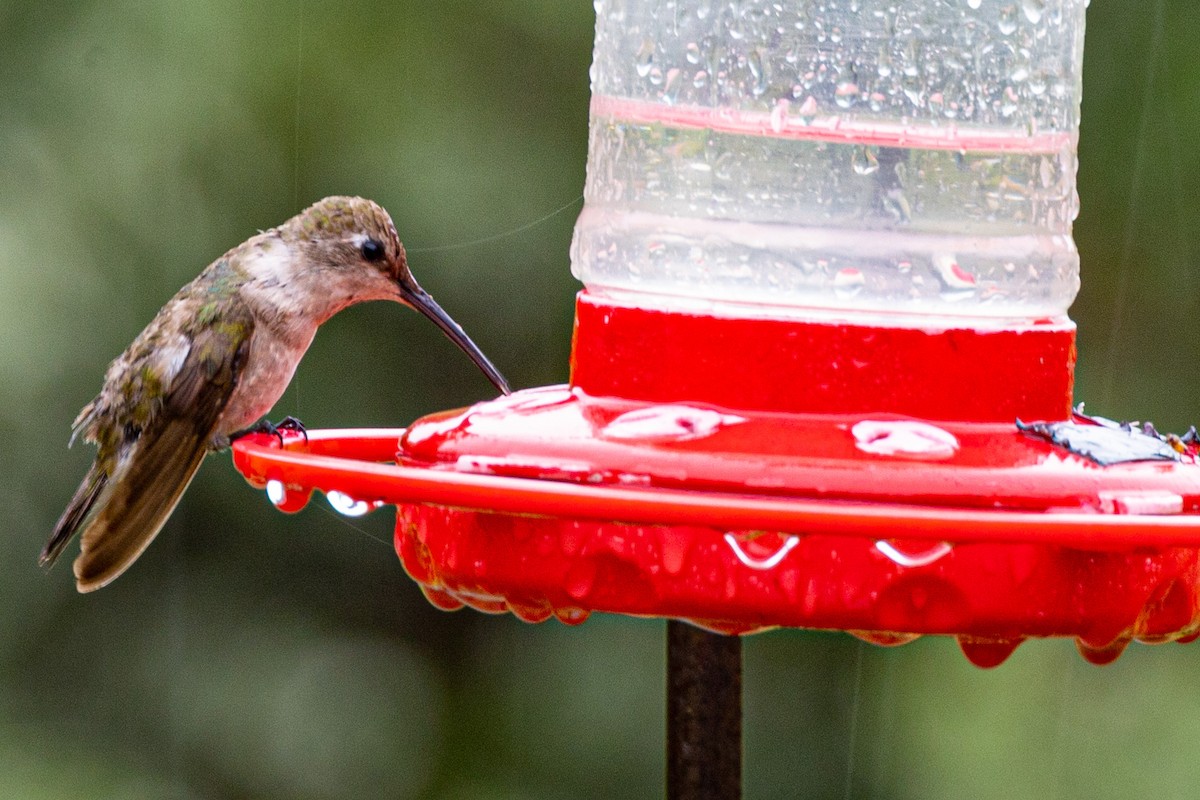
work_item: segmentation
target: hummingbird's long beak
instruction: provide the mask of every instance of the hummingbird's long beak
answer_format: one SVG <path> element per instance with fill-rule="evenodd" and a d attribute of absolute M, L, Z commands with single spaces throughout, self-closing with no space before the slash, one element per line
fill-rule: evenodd
<path fill-rule="evenodd" d="M 410 277 L 398 283 L 402 300 L 433 322 L 446 336 L 458 346 L 502 393 L 506 395 L 511 393 L 508 383 L 505 378 L 463 330 L 440 306 L 437 302 Z"/>

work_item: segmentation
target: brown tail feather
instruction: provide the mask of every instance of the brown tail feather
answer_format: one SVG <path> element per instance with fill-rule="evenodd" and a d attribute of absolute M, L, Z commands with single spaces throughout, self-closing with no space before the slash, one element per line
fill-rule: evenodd
<path fill-rule="evenodd" d="M 207 444 L 188 420 L 171 420 L 165 424 L 159 434 L 152 439 L 143 438 L 121 469 L 119 479 L 107 494 L 102 505 L 88 522 L 81 536 L 81 551 L 73 566 L 78 590 L 86 593 L 102 587 L 117 577 L 137 559 L 158 533 L 195 475 L 207 452 Z"/>
<path fill-rule="evenodd" d="M 107 475 L 94 463 L 56 524 L 54 531 L 39 555 L 39 564 L 45 567 L 52 566 L 65 547 L 79 530 L 95 506 L 98 499 L 103 492 L 108 482 Z"/>

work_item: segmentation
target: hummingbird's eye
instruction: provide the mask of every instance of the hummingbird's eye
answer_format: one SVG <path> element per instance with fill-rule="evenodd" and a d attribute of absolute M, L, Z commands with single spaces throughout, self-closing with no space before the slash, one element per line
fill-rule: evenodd
<path fill-rule="evenodd" d="M 385 249 L 383 244 L 379 241 L 373 238 L 368 238 L 360 245 L 360 251 L 364 259 L 369 262 L 375 262 L 381 260 L 385 255 Z"/>

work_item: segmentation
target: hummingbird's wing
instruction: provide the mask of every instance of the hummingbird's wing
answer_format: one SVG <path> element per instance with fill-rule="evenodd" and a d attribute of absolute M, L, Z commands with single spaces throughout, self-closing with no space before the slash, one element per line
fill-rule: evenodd
<path fill-rule="evenodd" d="M 54 563 L 102 494 L 107 484 L 107 475 L 98 459 L 91 467 L 59 520 L 53 533 L 39 556 L 39 563 L 46 567 Z"/>
<path fill-rule="evenodd" d="M 163 392 L 160 406 L 125 454 L 118 457 L 110 474 L 92 475 L 101 465 L 100 458 L 63 516 L 51 541 L 69 539 L 82 521 L 81 551 L 73 566 L 78 588 L 82 593 L 98 589 L 115 579 L 136 560 L 158 533 L 190 483 L 209 448 L 214 429 L 237 384 L 248 353 L 254 322 L 247 308 L 225 306 L 216 324 L 206 325 L 193 339 L 180 367 Z"/>

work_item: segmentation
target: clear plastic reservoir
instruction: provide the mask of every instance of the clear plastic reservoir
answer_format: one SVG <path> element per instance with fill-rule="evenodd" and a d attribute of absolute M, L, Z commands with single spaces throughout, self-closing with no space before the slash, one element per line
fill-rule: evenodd
<path fill-rule="evenodd" d="M 1078 256 L 1070 234 L 1078 206 L 1075 184 L 1085 0 L 598 0 L 586 199 L 572 246 L 573 273 L 595 294 L 667 307 L 719 308 L 724 304 L 751 304 L 764 313 L 903 313 L 1011 322 L 1063 318 L 1078 289 Z"/>

